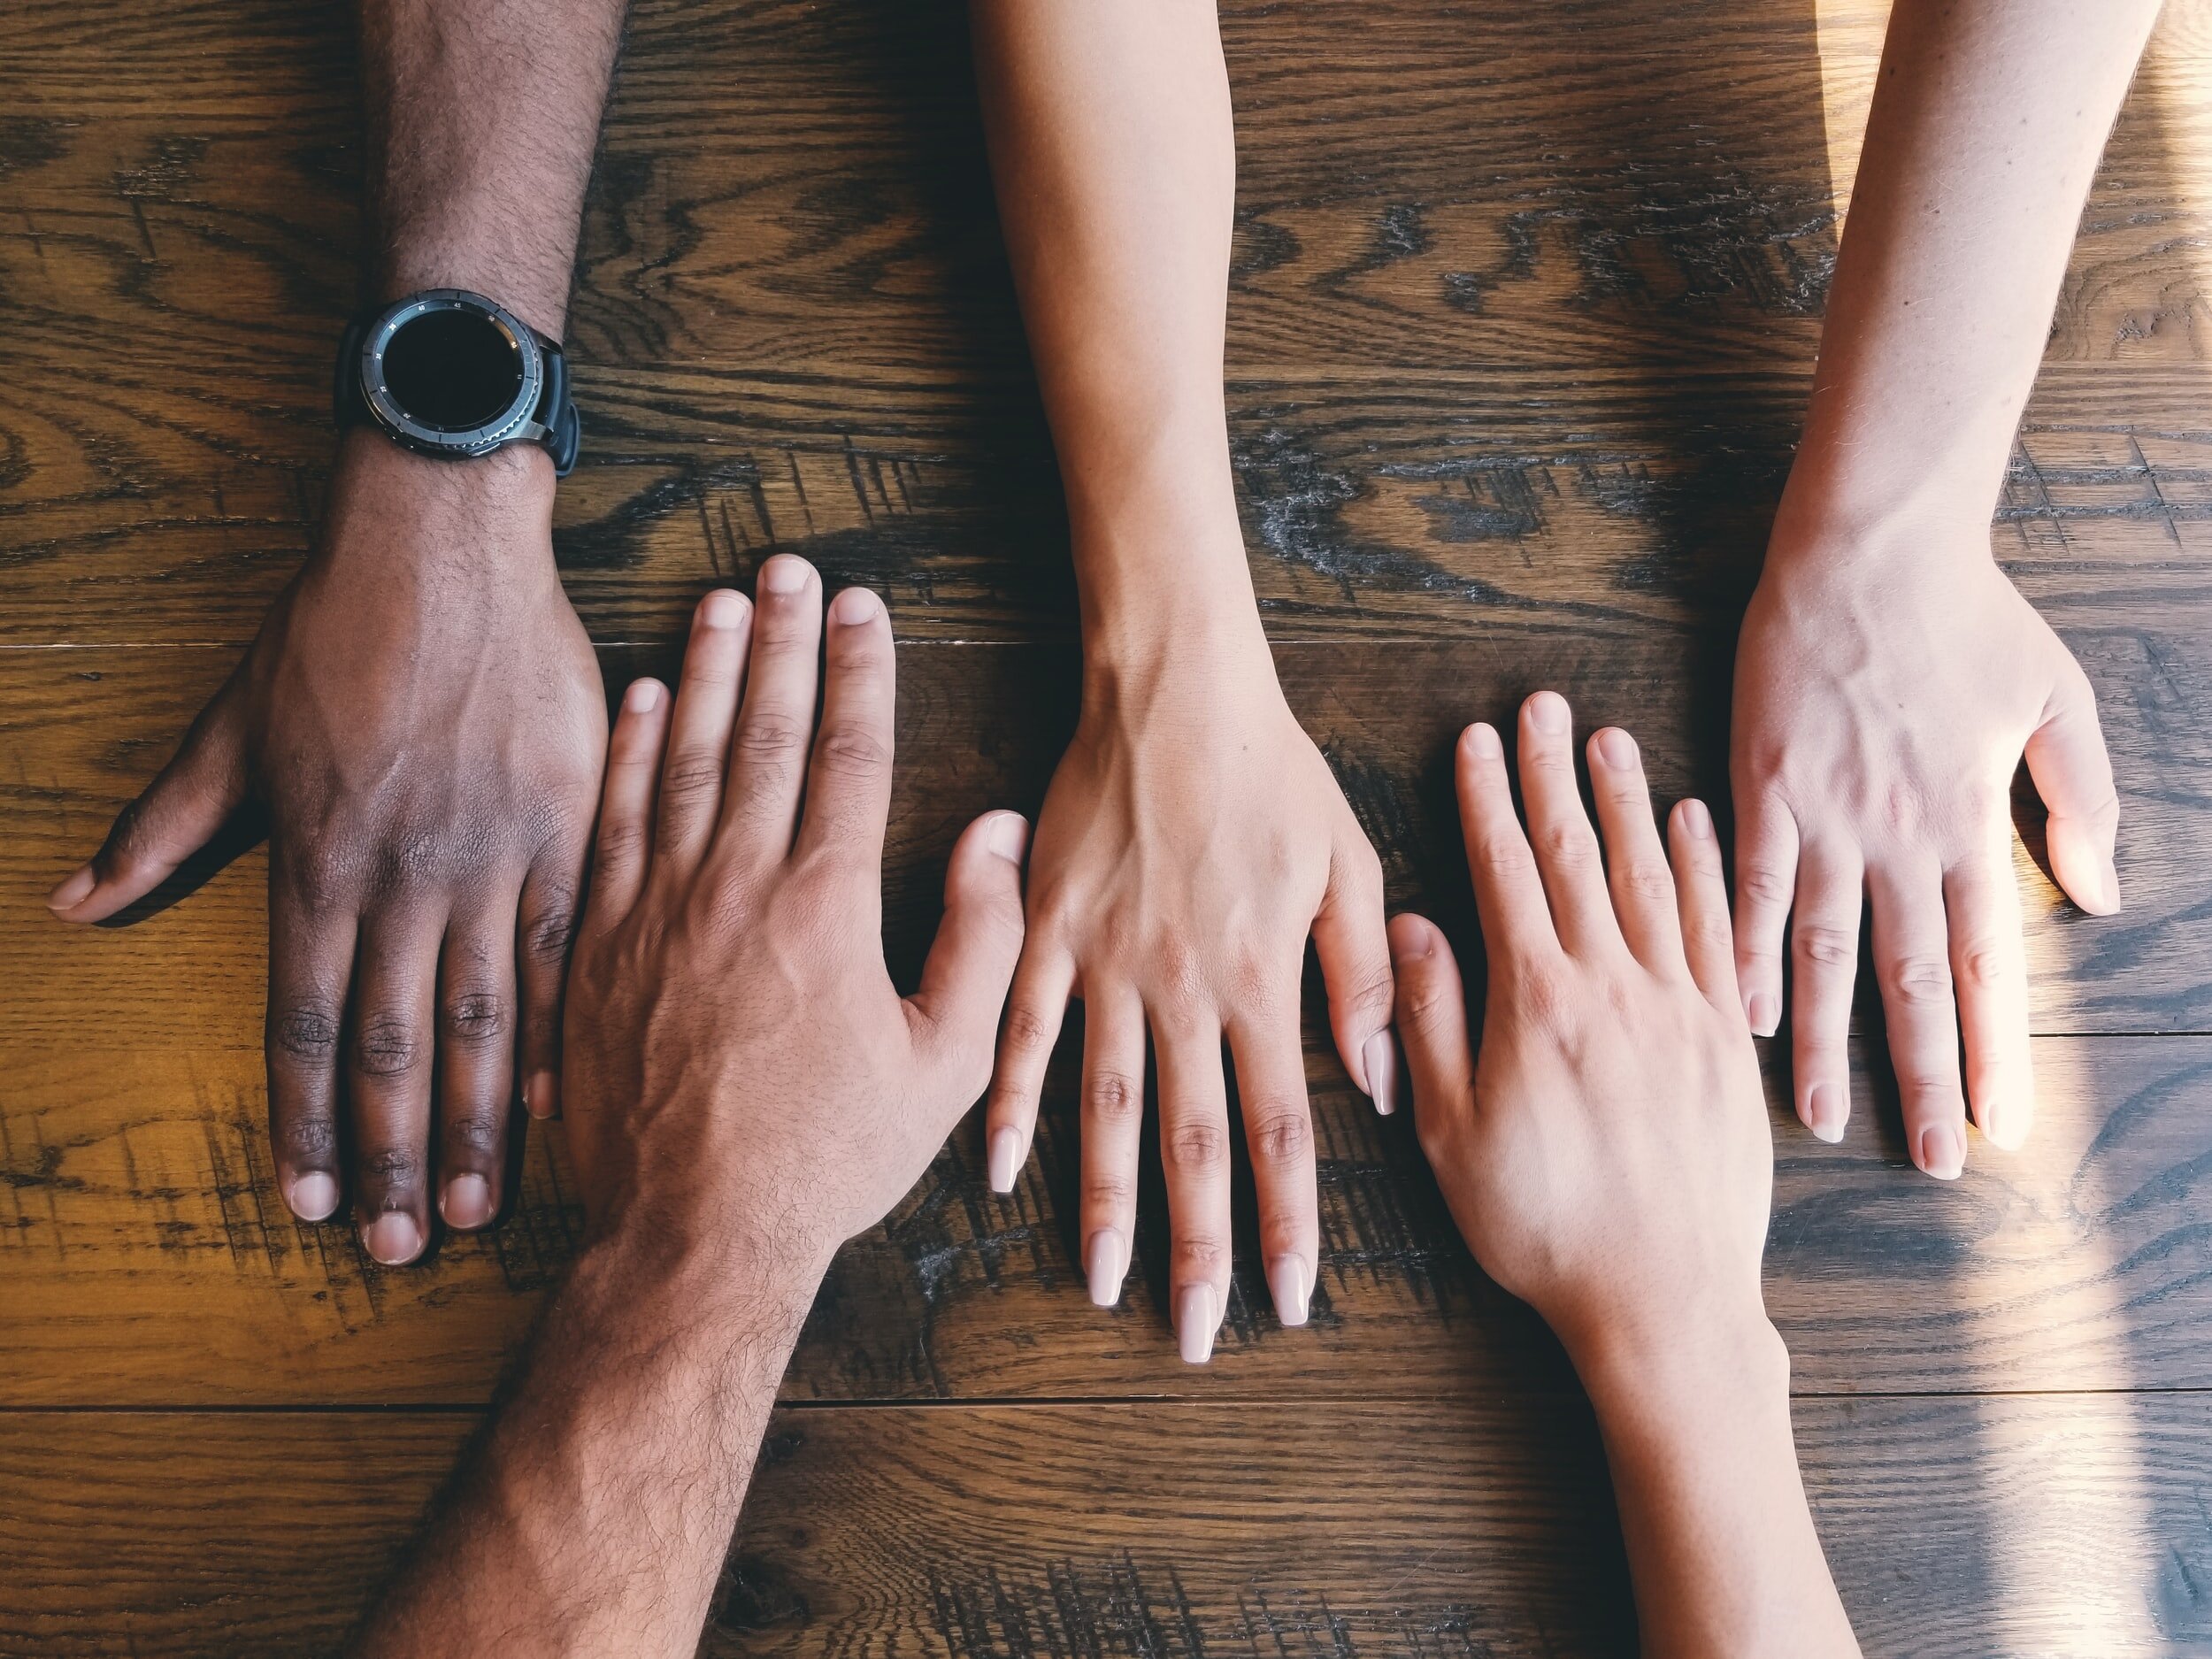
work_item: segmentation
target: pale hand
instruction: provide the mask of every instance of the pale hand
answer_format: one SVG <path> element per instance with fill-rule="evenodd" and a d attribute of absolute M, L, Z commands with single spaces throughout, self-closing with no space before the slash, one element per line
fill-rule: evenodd
<path fill-rule="evenodd" d="M 1847 1038 L 1858 956 L 1863 892 L 1871 907 L 1873 958 L 1912 1157 L 1925 1172 L 1950 1179 L 1964 1167 L 1966 1102 L 1992 1142 L 2015 1148 L 2027 1137 L 2033 1111 L 2025 954 L 2012 855 L 2011 781 L 2023 756 L 2049 810 L 2048 850 L 2057 881 L 2084 910 L 2109 914 L 2120 904 L 2113 854 L 2119 807 L 2089 682 L 2070 651 L 1989 558 L 1985 531 L 1977 528 L 1890 558 L 1860 549 L 1848 559 L 1777 541 L 1743 624 L 1734 685 L 1732 778 L 1737 814 L 1737 971 L 1752 1028 L 1766 1035 L 1779 1023 L 1787 925 L 1797 1113 L 1817 1135 L 1839 1140 L 1849 1111 Z"/>

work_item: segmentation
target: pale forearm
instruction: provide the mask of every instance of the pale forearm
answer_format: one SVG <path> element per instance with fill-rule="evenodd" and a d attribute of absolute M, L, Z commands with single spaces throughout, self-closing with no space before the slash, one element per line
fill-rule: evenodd
<path fill-rule="evenodd" d="M 2084 202 L 2105 140 L 2157 11 L 2158 0 L 1896 0 L 1829 303 L 1815 392 L 1778 539 L 1811 522 L 1844 534 L 1882 519 L 1984 522 L 1999 491 L 2012 439 L 2035 374 Z"/>
<path fill-rule="evenodd" d="M 1231 473 L 1222 387 L 1225 306 L 1234 193 L 1234 139 L 1228 87 L 1212 0 L 1138 0 L 1106 6 L 979 0 L 971 8 L 978 74 L 1006 241 L 1065 486 L 1087 631 L 1094 643 L 1133 623 L 1205 626 L 1225 618 L 1257 632 Z"/>
<path fill-rule="evenodd" d="M 622 22 L 624 0 L 362 0 L 361 20 L 364 88 L 370 140 L 371 289 L 379 301 L 430 287 L 462 287 L 488 294 L 549 336 L 561 336 L 586 185 Z"/>
<path fill-rule="evenodd" d="M 1652 1659 L 1709 1655 L 1825 1659 L 1858 1653 L 1812 1525 L 1795 1458 L 1789 1409 L 1787 1355 L 1771 1326 L 1760 1317 L 1738 1330 L 1693 1318 L 1664 1342 L 1578 1360 L 1596 1407 L 1610 1465 L 1636 1595 L 1643 1650 Z"/>
<path fill-rule="evenodd" d="M 718 1266 L 673 1265 L 618 1239 L 588 1251 L 549 1310 L 516 1386 L 438 1515 L 368 1623 L 355 1651 L 365 1659 L 449 1653 L 539 1655 L 688 1654 L 694 1650 L 780 1379 L 819 1274 L 742 1252 Z"/>

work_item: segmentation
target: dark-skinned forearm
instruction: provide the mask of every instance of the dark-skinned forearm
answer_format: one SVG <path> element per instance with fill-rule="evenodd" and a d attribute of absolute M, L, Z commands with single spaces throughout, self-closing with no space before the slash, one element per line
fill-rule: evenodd
<path fill-rule="evenodd" d="M 711 1263 L 674 1263 L 635 1238 L 615 1238 L 588 1250 L 545 1314 L 512 1392 L 351 1650 L 365 1659 L 445 1654 L 688 1654 L 694 1650 L 785 1366 L 820 1276 L 815 1263 L 795 1266 L 769 1250 L 715 1250 Z"/>
<path fill-rule="evenodd" d="M 486 293 L 554 339 L 562 335 L 583 199 L 622 24 L 624 0 L 361 0 L 362 63 L 370 157 L 368 282 L 380 302 L 427 287 L 462 287 Z"/>

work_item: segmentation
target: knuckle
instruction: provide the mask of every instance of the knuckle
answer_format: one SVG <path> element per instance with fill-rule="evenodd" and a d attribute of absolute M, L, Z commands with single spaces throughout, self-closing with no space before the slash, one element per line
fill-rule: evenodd
<path fill-rule="evenodd" d="M 575 932 L 576 919 L 576 896 L 574 887 L 564 883 L 545 887 L 533 913 L 524 924 L 521 943 L 525 955 L 538 964 L 557 967 L 565 961 Z"/>
<path fill-rule="evenodd" d="M 376 1149 L 365 1155 L 362 1160 L 361 1171 L 365 1184 L 387 1189 L 407 1189 L 415 1186 L 423 1175 L 424 1159 L 414 1148 L 403 1147 L 388 1147 Z"/>
<path fill-rule="evenodd" d="M 1134 1192 L 1132 1183 L 1119 1176 L 1087 1174 L 1081 1184 L 1081 1202 L 1088 1210 L 1113 1214 L 1124 1213 L 1133 1204 Z"/>
<path fill-rule="evenodd" d="M 742 725 L 735 739 L 739 756 L 747 765 L 759 771 L 780 772 L 794 767 L 805 749 L 808 733 L 799 724 L 781 715 L 757 714 Z"/>
<path fill-rule="evenodd" d="M 1586 864 L 1595 853 L 1594 838 L 1586 825 L 1568 822 L 1548 825 L 1538 832 L 1538 843 L 1546 859 L 1555 866 L 1575 867 Z"/>
<path fill-rule="evenodd" d="M 273 1052 L 292 1061 L 307 1064 L 328 1061 L 337 1046 L 341 1022 L 333 1011 L 319 1005 L 295 1004 L 273 1012 L 269 1024 L 269 1042 Z"/>
<path fill-rule="evenodd" d="M 1397 1003 L 1397 1018 L 1402 1026 L 1426 1035 L 1448 1029 L 1452 1021 L 1464 1018 L 1464 1011 L 1457 997 L 1448 994 L 1440 979 L 1425 978 L 1417 981 L 1409 979 L 1401 985 Z"/>
<path fill-rule="evenodd" d="M 1336 1000 L 1342 1012 L 1376 1014 L 1390 1010 L 1395 997 L 1396 985 L 1394 975 L 1386 964 L 1361 974 L 1349 984 L 1338 989 Z"/>
<path fill-rule="evenodd" d="M 1663 864 L 1640 860 L 1619 867 L 1619 879 L 1626 895 L 1650 904 L 1671 903 L 1675 896 L 1671 874 Z"/>
<path fill-rule="evenodd" d="M 841 725 L 825 730 L 816 741 L 814 764 L 828 778 L 873 780 L 889 768 L 892 757 L 889 747 L 878 733 L 857 726 Z"/>
<path fill-rule="evenodd" d="M 497 1151 L 503 1138 L 502 1126 L 496 1116 L 486 1109 L 461 1112 L 450 1120 L 446 1132 L 447 1143 L 454 1150 L 488 1156 Z"/>
<path fill-rule="evenodd" d="M 1309 1113 L 1294 1104 L 1263 1105 L 1248 1114 L 1248 1133 L 1253 1157 L 1256 1161 L 1276 1168 L 1300 1164 L 1309 1156 L 1313 1141 Z"/>
<path fill-rule="evenodd" d="M 492 1042 L 505 1036 L 512 1025 L 506 999 L 493 991 L 464 991 L 452 998 L 444 1010 L 444 1034 L 457 1044 L 474 1046 Z"/>
<path fill-rule="evenodd" d="M 1909 1006 L 1927 1007 L 1948 1002 L 1952 990 L 1952 978 L 1948 962 L 1939 956 L 1916 953 L 1901 956 L 1891 964 L 1885 978 L 1890 995 L 1900 1002 Z"/>
<path fill-rule="evenodd" d="M 672 803 L 690 804 L 719 788 L 724 775 L 720 756 L 699 746 L 688 745 L 668 757 L 660 777 L 663 797 Z"/>
<path fill-rule="evenodd" d="M 1855 931 L 1819 923 L 1800 924 L 1793 933 L 1793 946 L 1800 960 L 1807 964 L 1842 968 L 1856 964 L 1858 941 Z"/>
<path fill-rule="evenodd" d="M 597 843 L 598 856 L 603 864 L 627 864 L 634 861 L 645 852 L 648 835 L 646 825 L 639 819 L 625 818 L 603 823 L 599 831 Z"/>
<path fill-rule="evenodd" d="M 1171 1279 L 1179 1283 L 1205 1282 L 1218 1278 L 1229 1266 L 1230 1250 L 1225 1241 L 1208 1235 L 1177 1239 L 1173 1246 Z"/>
<path fill-rule="evenodd" d="M 336 1150 L 338 1137 L 335 1120 L 323 1112 L 283 1116 L 273 1130 L 273 1141 L 280 1160 L 296 1166 L 319 1166 L 329 1160 Z"/>
<path fill-rule="evenodd" d="M 1083 1110 L 1087 1118 L 1101 1127 L 1124 1128 L 1141 1119 L 1143 1106 L 1143 1091 L 1140 1081 L 1118 1071 L 1100 1071 L 1086 1078 Z"/>
<path fill-rule="evenodd" d="M 1992 988 L 2004 983 L 2010 978 L 2008 953 L 1993 939 L 1976 939 L 1967 942 L 1961 951 L 1959 965 L 1965 984 L 1978 989 Z"/>
<path fill-rule="evenodd" d="M 1034 1008 L 1020 1005 L 1010 1006 L 1005 1018 L 1004 1041 L 1008 1053 L 1027 1058 L 1049 1051 L 1056 1035 L 1056 1025 Z"/>
<path fill-rule="evenodd" d="M 1523 1018 L 1540 1031 L 1557 1037 L 1574 1032 L 1578 1024 L 1576 1000 L 1572 987 L 1561 975 L 1545 967 L 1521 970 L 1513 978 L 1510 994 Z"/>
<path fill-rule="evenodd" d="M 1738 884 L 1741 898 L 1748 902 L 1774 907 L 1787 907 L 1793 896 L 1793 882 L 1790 873 L 1778 866 L 1759 863 L 1747 863 L 1739 865 Z"/>
<path fill-rule="evenodd" d="M 1225 1167 L 1228 1157 L 1228 1140 L 1225 1129 L 1215 1122 L 1197 1121 L 1179 1125 L 1164 1140 L 1163 1149 L 1165 1161 L 1178 1171 L 1188 1174 L 1210 1173 Z"/>
<path fill-rule="evenodd" d="M 399 1078 L 414 1070 L 422 1062 L 424 1045 L 412 1022 L 402 1015 L 378 1013 L 363 1018 L 354 1043 L 356 1064 L 365 1075 Z"/>
<path fill-rule="evenodd" d="M 1476 849 L 1476 859 L 1482 871 L 1503 880 L 1517 880 L 1533 874 L 1533 862 L 1529 849 L 1524 842 L 1512 838 L 1501 836 L 1485 840 Z"/>

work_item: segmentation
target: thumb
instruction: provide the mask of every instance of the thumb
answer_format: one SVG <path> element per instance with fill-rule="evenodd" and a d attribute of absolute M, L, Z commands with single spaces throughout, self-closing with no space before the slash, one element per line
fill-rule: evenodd
<path fill-rule="evenodd" d="M 98 853 L 49 895 L 48 904 L 63 920 L 81 924 L 98 923 L 150 892 L 214 835 L 243 800 L 247 780 L 239 680 L 234 675 L 195 720 L 173 758 L 141 795 L 119 813 Z"/>
<path fill-rule="evenodd" d="M 945 912 L 924 967 L 919 987 L 908 1004 L 935 1064 L 957 1077 L 973 1077 L 973 1087 L 959 1102 L 964 1110 L 988 1082 L 998 1024 L 1024 939 L 1021 866 L 1030 828 L 1020 814 L 1001 811 L 986 814 L 970 825 L 954 849 L 946 878 Z"/>
<path fill-rule="evenodd" d="M 2090 683 L 2077 662 L 2062 648 L 2063 668 L 2042 723 L 2026 742 L 2025 758 L 2032 780 L 2048 810 L 2047 844 L 2053 872 L 2060 886 L 2085 911 L 2104 916 L 2119 910 L 2120 898 L 2114 859 L 2119 803 Z"/>

